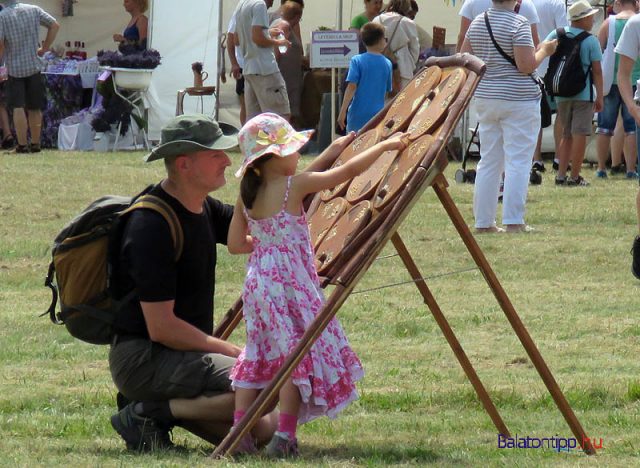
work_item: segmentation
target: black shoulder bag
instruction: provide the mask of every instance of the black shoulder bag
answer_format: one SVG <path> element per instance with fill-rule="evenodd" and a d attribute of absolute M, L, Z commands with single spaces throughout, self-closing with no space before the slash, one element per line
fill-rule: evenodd
<path fill-rule="evenodd" d="M 552 121 L 552 112 L 547 99 L 547 94 L 544 83 L 538 76 L 534 77 L 532 74 L 528 76 L 539 86 L 541 93 L 540 105 L 541 127 L 546 128 L 550 126 Z M 489 20 L 488 13 L 484 12 L 484 18 L 487 29 L 494 46 L 503 58 L 513 65 L 517 69 L 516 61 L 506 53 L 495 40 Z"/>

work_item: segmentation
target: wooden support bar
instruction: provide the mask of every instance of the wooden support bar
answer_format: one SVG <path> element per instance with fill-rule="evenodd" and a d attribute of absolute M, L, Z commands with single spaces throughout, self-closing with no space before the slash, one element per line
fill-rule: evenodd
<path fill-rule="evenodd" d="M 392 236 L 391 240 L 395 248 L 425 301 L 450 346 L 477 394 L 481 402 L 500 434 L 511 438 L 509 431 L 479 378 L 467 356 L 436 301 L 428 287 L 399 234 L 397 232 Z"/>
<path fill-rule="evenodd" d="M 350 293 L 353 285 L 348 288 L 342 285 L 337 285 L 332 294 L 316 318 L 304 334 L 298 344 L 285 361 L 283 365 L 271 382 L 262 391 L 243 417 L 211 454 L 212 458 L 220 458 L 232 452 L 244 435 L 254 427 L 260 417 L 277 397 L 279 391 L 285 382 L 333 318 Z"/>
<path fill-rule="evenodd" d="M 496 276 L 447 190 L 448 183 L 442 174 L 437 175 L 432 185 L 437 195 L 472 257 L 478 266 L 515 332 L 550 393 L 556 404 L 578 441 L 586 441 L 584 452 L 590 455 L 596 453 L 579 421 L 567 401 L 527 330 L 518 315 Z"/>
<path fill-rule="evenodd" d="M 213 336 L 220 339 L 227 340 L 242 319 L 242 309 L 243 303 L 240 297 L 227 312 L 213 332 Z"/>

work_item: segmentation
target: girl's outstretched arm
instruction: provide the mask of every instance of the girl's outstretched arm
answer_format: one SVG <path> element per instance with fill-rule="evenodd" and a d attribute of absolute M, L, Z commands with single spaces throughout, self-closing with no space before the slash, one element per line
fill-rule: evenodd
<path fill-rule="evenodd" d="M 330 145 L 306 168 L 304 172 L 317 172 L 326 170 L 340 155 L 344 150 L 355 138 L 355 132 L 349 132 L 348 134 L 342 137 L 338 138 Z"/>
<path fill-rule="evenodd" d="M 243 210 L 244 204 L 239 196 L 234 209 L 234 211 L 229 230 L 227 243 L 228 251 L 232 254 L 236 254 L 251 253 L 253 250 L 253 242 L 252 238 L 248 233 L 248 224 Z"/>
<path fill-rule="evenodd" d="M 397 133 L 391 137 L 382 141 L 352 158 L 344 164 L 322 172 L 303 172 L 295 176 L 293 190 L 295 190 L 296 195 L 302 198 L 307 194 L 316 192 L 333 187 L 358 175 L 371 166 L 380 155 L 386 151 L 398 150 L 402 151 L 408 144 L 408 133 Z"/>

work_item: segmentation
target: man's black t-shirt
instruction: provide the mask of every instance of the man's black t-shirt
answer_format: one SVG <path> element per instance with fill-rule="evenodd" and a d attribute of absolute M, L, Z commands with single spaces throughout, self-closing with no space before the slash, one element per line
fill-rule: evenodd
<path fill-rule="evenodd" d="M 184 235 L 184 248 L 179 261 L 175 263 L 175 250 L 168 224 L 160 214 L 150 210 L 136 210 L 131 214 L 124 227 L 117 265 L 117 290 L 126 292 L 135 289 L 138 298 L 121 312 L 116 325 L 120 333 L 149 337 L 139 301 L 154 302 L 175 300 L 174 313 L 180 318 L 208 334 L 213 332 L 213 306 L 215 285 L 216 243 L 226 244 L 229 227 L 233 212 L 233 207 L 207 196 L 202 214 L 195 214 L 189 211 L 177 200 L 157 185 L 149 193 L 159 197 L 167 202 L 174 210 L 180 222 Z"/>

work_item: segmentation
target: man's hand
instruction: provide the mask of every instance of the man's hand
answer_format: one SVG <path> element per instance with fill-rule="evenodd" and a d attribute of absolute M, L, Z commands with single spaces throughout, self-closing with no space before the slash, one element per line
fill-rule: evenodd
<path fill-rule="evenodd" d="M 593 110 L 595 113 L 600 112 L 602 111 L 604 107 L 603 98 L 602 96 L 598 96 L 594 101 Z"/>
<path fill-rule="evenodd" d="M 224 353 L 224 354 L 229 356 L 230 357 L 236 358 L 241 354 L 242 348 L 239 347 L 235 345 L 229 343 L 229 351 Z"/>
<path fill-rule="evenodd" d="M 235 80 L 239 80 L 242 76 L 242 74 L 240 66 L 237 64 L 233 64 L 231 68 L 231 75 Z"/>
<path fill-rule="evenodd" d="M 48 47 L 41 47 L 37 50 L 37 54 L 39 57 L 43 57 L 44 55 L 49 49 Z"/>
<path fill-rule="evenodd" d="M 633 117 L 637 125 L 640 126 L 640 107 L 636 105 L 632 106 L 634 107 L 629 108 L 629 111 Z"/>

